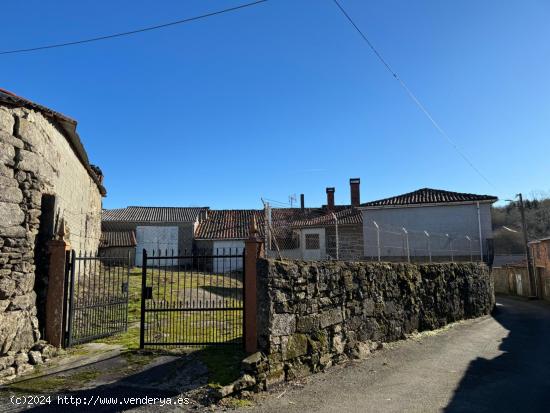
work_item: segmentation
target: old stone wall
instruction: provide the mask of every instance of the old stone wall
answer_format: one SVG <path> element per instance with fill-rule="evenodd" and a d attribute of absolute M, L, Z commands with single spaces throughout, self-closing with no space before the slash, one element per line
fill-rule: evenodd
<path fill-rule="evenodd" d="M 65 220 L 69 233 L 69 242 L 74 249 L 92 251 L 97 250 L 100 236 L 101 196 L 99 189 L 57 125 L 38 112 L 29 109 L 0 106 L 0 376 L 13 373 L 9 361 L 20 360 L 12 368 L 23 369 L 25 356 L 18 356 L 37 344 L 40 335 L 37 317 L 36 294 L 44 295 L 45 284 L 37 282 L 35 287 L 35 252 L 44 245 L 37 245 L 37 235 L 40 224 L 42 198 L 44 194 L 54 195 L 56 200 L 56 214 Z"/>
<path fill-rule="evenodd" d="M 245 370 L 254 376 L 258 386 L 265 387 L 284 380 L 296 378 L 320 370 L 350 357 L 363 358 L 383 343 L 400 339 L 415 331 L 435 329 L 457 320 L 489 314 L 494 304 L 493 282 L 485 265 L 468 263 L 462 264 L 455 263 L 423 265 L 330 261 L 311 262 L 295 261 L 280 261 L 268 259 L 258 261 L 258 342 L 262 354 L 245 360 Z"/>
<path fill-rule="evenodd" d="M 359 224 L 357 225 L 339 225 L 338 230 L 338 256 L 336 253 L 336 235 L 335 226 L 327 227 L 326 232 L 327 254 L 333 257 L 338 257 L 339 260 L 359 260 L 364 257 L 363 236 L 363 226 Z"/>

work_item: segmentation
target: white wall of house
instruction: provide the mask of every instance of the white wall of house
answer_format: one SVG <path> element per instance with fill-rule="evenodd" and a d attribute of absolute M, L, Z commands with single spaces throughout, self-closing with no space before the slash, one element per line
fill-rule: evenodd
<path fill-rule="evenodd" d="M 213 242 L 213 255 L 217 255 L 221 256 L 225 255 L 229 255 L 233 256 L 238 255 L 242 255 L 246 243 L 242 240 L 221 240 Z M 213 258 L 213 271 L 216 273 L 227 273 L 233 271 L 243 269 L 243 262 L 242 258 L 229 257 L 227 258 Z"/>
<path fill-rule="evenodd" d="M 326 258 L 326 236 L 324 228 L 308 228 L 300 230 L 300 246 L 303 260 L 318 260 Z M 308 237 L 313 237 L 310 242 L 307 241 Z M 311 241 L 315 241 L 313 246 Z M 316 240 L 317 240 L 318 238 L 318 244 Z"/>
<path fill-rule="evenodd" d="M 142 252 L 144 248 L 147 252 L 149 258 L 154 254 L 158 256 L 160 251 L 161 255 L 165 255 L 166 250 L 170 256 L 173 250 L 175 256 L 178 254 L 178 226 L 136 226 L 136 238 L 137 244 L 136 263 L 137 267 L 142 265 Z M 153 264 L 162 266 L 171 265 L 170 260 L 157 260 L 159 261 Z"/>
<path fill-rule="evenodd" d="M 402 256 L 406 247 L 404 233 L 400 230 L 404 226 L 408 231 L 410 255 L 426 255 L 428 250 L 428 240 L 422 231 L 427 231 L 431 236 L 431 250 L 433 256 L 448 256 L 451 249 L 456 254 L 468 254 L 471 245 L 472 252 L 479 257 L 480 250 L 479 241 L 479 221 L 481 222 L 481 240 L 492 239 L 491 203 L 479 203 L 479 220 L 477 203 L 461 205 L 445 205 L 390 208 L 362 209 L 363 219 L 364 249 L 366 257 L 377 257 L 377 233 L 373 220 L 380 226 L 381 256 Z M 466 236 L 475 241 L 470 244 Z M 443 234 L 449 234 L 448 238 Z"/>

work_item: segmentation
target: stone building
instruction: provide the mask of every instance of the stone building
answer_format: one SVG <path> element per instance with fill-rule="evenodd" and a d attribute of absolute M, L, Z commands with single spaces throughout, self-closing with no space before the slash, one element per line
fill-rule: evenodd
<path fill-rule="evenodd" d="M 92 252 L 97 251 L 101 230 L 101 212 L 102 198 L 106 193 L 99 168 L 91 165 L 76 130 L 77 122 L 62 114 L 0 89 L 0 376 L 4 377 L 26 368 L 25 353 L 39 340 L 43 327 L 45 294 L 47 287 L 47 242 L 54 237 L 59 226 L 65 229 L 65 238 L 74 249 Z"/>

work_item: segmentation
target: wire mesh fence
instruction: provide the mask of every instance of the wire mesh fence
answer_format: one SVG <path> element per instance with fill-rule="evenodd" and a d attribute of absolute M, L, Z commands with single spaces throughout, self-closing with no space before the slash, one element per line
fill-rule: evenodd
<path fill-rule="evenodd" d="M 416 228 L 411 225 L 405 226 L 384 224 L 373 221 L 364 223 L 361 211 L 355 208 L 337 206 L 332 211 L 325 208 L 273 208 L 266 202 L 264 210 L 264 224 L 265 248 L 267 256 L 284 259 L 317 260 L 359 260 L 395 262 L 449 262 L 454 261 L 471 262 L 488 261 L 489 240 L 482 240 L 473 233 L 463 232 L 438 232 L 430 229 Z M 433 227 L 438 227 L 434 221 Z"/>

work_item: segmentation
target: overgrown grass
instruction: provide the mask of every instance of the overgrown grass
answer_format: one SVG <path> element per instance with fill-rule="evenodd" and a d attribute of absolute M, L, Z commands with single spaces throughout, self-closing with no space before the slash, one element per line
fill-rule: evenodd
<path fill-rule="evenodd" d="M 78 389 L 87 383 L 95 379 L 101 374 L 98 370 L 88 369 L 65 375 L 58 374 L 49 376 L 43 376 L 35 378 L 31 378 L 10 384 L 5 386 L 6 390 L 21 392 L 45 393 L 63 390 Z"/>
<path fill-rule="evenodd" d="M 214 340 L 225 341 L 233 341 L 242 335 L 242 311 L 238 310 L 234 311 L 214 310 L 210 311 L 161 312 L 149 313 L 146 322 L 153 334 L 145 338 L 161 342 L 180 341 L 205 342 Z M 152 269 L 149 277 L 153 276 L 156 289 L 160 285 L 171 295 L 170 299 L 163 300 L 153 294 L 153 301 L 147 304 L 164 308 L 172 306 L 179 309 L 192 303 L 199 306 L 199 299 L 194 300 L 194 296 L 208 298 L 216 297 L 217 288 L 229 288 L 238 291 L 242 286 L 241 281 L 228 275 L 221 275 L 198 272 L 184 276 L 168 269 Z M 139 348 L 141 305 L 142 272 L 141 268 L 132 268 L 129 273 L 128 298 L 128 330 L 96 341 L 111 344 L 118 344 L 130 349 L 135 349 Z M 217 305 L 221 307 L 242 307 L 241 297 L 236 298 L 233 296 L 229 299 L 218 300 Z M 190 294 L 191 300 L 180 299 L 180 294 Z M 205 305 L 200 299 L 200 305 Z"/>
<path fill-rule="evenodd" d="M 208 367 L 209 373 L 209 386 L 214 387 L 220 387 L 229 384 L 239 378 L 241 368 L 240 364 L 245 355 L 241 347 L 237 345 L 231 346 L 213 346 L 205 348 L 198 353 L 199 359 Z"/>

